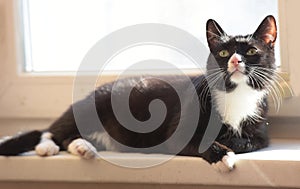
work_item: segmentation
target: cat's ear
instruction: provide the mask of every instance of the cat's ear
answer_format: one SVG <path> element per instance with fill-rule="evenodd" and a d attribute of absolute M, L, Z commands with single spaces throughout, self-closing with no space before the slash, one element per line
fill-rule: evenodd
<path fill-rule="evenodd" d="M 273 48 L 275 44 L 275 42 L 277 38 L 277 30 L 276 21 L 274 17 L 270 15 L 265 18 L 259 26 L 258 28 L 253 35 L 256 39 L 259 39 L 263 41 L 268 45 Z"/>
<path fill-rule="evenodd" d="M 228 36 L 223 30 L 220 26 L 215 20 L 210 19 L 207 21 L 206 30 L 207 40 L 210 48 L 214 47 L 221 42 L 224 42 L 228 40 L 229 38 Z"/>

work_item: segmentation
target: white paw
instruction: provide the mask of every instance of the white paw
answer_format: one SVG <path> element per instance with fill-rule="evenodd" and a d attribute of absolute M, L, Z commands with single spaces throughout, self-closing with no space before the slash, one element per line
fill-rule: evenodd
<path fill-rule="evenodd" d="M 93 159 L 97 155 L 97 151 L 95 147 L 89 142 L 83 139 L 79 138 L 74 140 L 69 144 L 68 149 L 69 152 L 74 155 L 77 155 L 85 159 Z"/>
<path fill-rule="evenodd" d="M 225 172 L 229 172 L 233 170 L 235 165 L 236 158 L 234 153 L 232 152 L 228 152 L 227 155 L 225 155 L 222 159 L 222 160 L 212 164 L 213 167 L 220 172 L 224 173 Z"/>
<path fill-rule="evenodd" d="M 0 139 L 0 143 L 3 143 L 12 138 L 12 136 L 5 136 L 1 138 Z"/>
<path fill-rule="evenodd" d="M 42 156 L 50 156 L 55 155 L 59 153 L 59 146 L 58 146 L 51 140 L 46 140 L 42 142 L 35 147 L 35 151 L 37 155 Z"/>

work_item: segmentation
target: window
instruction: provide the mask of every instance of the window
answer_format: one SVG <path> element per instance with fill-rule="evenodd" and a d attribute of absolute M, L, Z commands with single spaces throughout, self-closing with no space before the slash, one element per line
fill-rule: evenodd
<path fill-rule="evenodd" d="M 299 44 L 297 18 L 299 3 L 295 1 L 258 0 L 230 1 L 223 2 L 215 0 L 207 2 L 189 0 L 173 1 L 138 1 L 130 0 L 126 1 L 106 0 L 96 2 L 105 5 L 105 12 L 98 11 L 108 16 L 99 18 L 106 21 L 98 25 L 98 30 L 94 31 L 86 26 L 89 24 L 84 22 L 82 14 L 71 14 L 77 10 L 71 8 L 84 1 L 78 0 L 74 1 L 42 0 L 37 1 L 31 0 L 16 0 L 12 1 L 0 1 L 0 22 L 0 62 L 1 66 L 0 75 L 1 80 L 0 87 L 0 117 L 37 118 L 57 118 L 72 102 L 72 88 L 74 77 L 72 72 L 76 70 L 86 52 L 95 43 L 104 36 L 123 27 L 138 23 L 148 22 L 164 23 L 183 29 L 205 42 L 205 34 L 203 28 L 207 19 L 212 18 L 218 21 L 225 31 L 232 34 L 253 32 L 266 14 L 272 14 L 277 15 L 280 29 L 280 51 L 281 67 L 288 72 L 291 84 L 295 93 L 295 97 L 286 99 L 279 114 L 270 113 L 274 116 L 300 117 L 300 110 L 299 85 L 300 75 L 297 73 L 299 69 L 297 48 Z M 73 51 L 66 51 L 76 55 L 76 60 L 71 56 L 60 52 L 47 45 L 51 44 L 58 48 L 74 41 L 74 37 L 64 38 L 59 31 L 67 31 L 69 25 L 72 30 L 79 22 L 87 27 L 87 32 L 95 32 L 94 36 L 90 33 L 76 34 L 80 40 L 86 38 L 78 36 L 93 36 L 85 41 L 85 46 Z M 50 16 L 53 12 L 49 4 L 60 4 L 55 12 L 63 14 L 65 10 L 73 10 L 66 13 L 68 19 L 61 23 L 59 27 L 50 27 L 56 20 Z M 44 38 L 48 41 L 37 46 L 30 38 L 36 37 L 33 28 L 34 22 L 36 27 L 54 29 L 39 35 L 40 39 Z M 35 3 L 43 7 L 36 8 L 44 17 L 48 18 L 48 26 L 38 25 L 42 23 L 32 21 L 33 14 L 32 10 Z M 232 11 L 228 8 L 211 11 L 210 4 L 227 7 L 240 6 L 246 11 L 239 9 Z M 116 78 L 115 72 L 108 72 L 105 76 L 105 83 Z M 87 0 L 79 11 L 81 13 L 92 3 L 97 1 Z M 98 12 L 87 12 L 91 19 Z M 111 70 L 122 69 L 119 65 L 111 68 Z M 248 20 L 248 24 L 240 25 L 244 20 Z M 240 30 L 236 32 L 232 26 L 237 26 Z M 177 56 L 168 51 L 171 58 Z M 101 23 L 94 19 L 91 23 Z M 39 50 L 44 56 L 39 57 Z M 136 17 L 142 13 L 146 16 Z M 131 12 L 127 11 L 132 6 Z M 203 8 L 203 14 L 199 10 Z M 123 21 L 118 21 L 123 17 Z M 50 34 L 55 34 L 54 38 Z M 68 63 L 62 66 L 66 62 Z"/>
<path fill-rule="evenodd" d="M 44 56 L 39 58 L 35 58 L 38 49 L 44 51 L 43 46 L 48 43 L 42 43 L 40 49 L 29 39 L 33 36 L 33 30 L 28 28 L 33 22 L 27 23 L 31 18 L 23 18 L 30 2 L 46 2 L 45 0 L 30 0 L 26 1 L 18 0 L 0 0 L 0 108 L 0 120 L 1 134 L 14 133 L 21 130 L 46 128 L 53 119 L 58 117 L 72 102 L 72 88 L 74 75 L 65 73 L 65 71 L 75 71 L 80 61 L 76 59 L 74 63 L 64 54 L 64 58 L 60 57 L 58 53 L 44 67 L 43 63 L 50 57 Z M 257 13 L 278 15 L 280 34 L 280 48 L 281 66 L 288 74 L 295 96 L 284 101 L 281 111 L 277 114 L 271 113 L 277 119 L 272 119 L 272 128 L 271 138 L 288 138 L 299 139 L 300 101 L 299 46 L 300 42 L 299 33 L 300 0 L 278 0 L 278 14 L 277 13 L 277 2 L 269 0 L 246 0 L 237 0 L 235 5 L 231 0 L 224 1 L 218 0 L 204 1 L 216 6 L 226 2 L 230 8 L 245 1 L 246 12 L 251 12 L 255 15 L 236 14 L 228 9 L 224 9 L 212 12 L 205 8 L 207 16 L 200 22 L 194 14 L 201 14 L 189 10 L 196 8 L 189 5 L 190 9 L 183 9 L 183 2 L 198 2 L 190 0 L 182 1 L 169 0 L 161 1 L 151 0 L 155 4 L 168 7 L 168 11 L 158 10 L 152 14 L 163 20 L 148 19 L 149 22 L 160 22 L 181 27 L 198 37 L 204 36 L 202 28 L 205 20 L 209 17 L 213 17 L 231 34 L 248 32 L 255 28 L 263 16 Z M 272 167 L 294 167 L 298 163 L 272 161 L 260 163 L 256 161 L 246 165 L 251 165 L 250 173 L 262 173 L 257 177 L 253 177 L 253 181 L 257 178 L 262 176 L 262 180 L 252 186 L 254 187 L 263 183 L 263 186 L 276 186 L 280 183 L 287 187 L 294 187 L 295 183 L 286 184 L 285 179 L 274 180 L 267 175 L 274 173 Z M 101 35 L 107 34 L 120 28 L 134 23 L 116 23 L 117 18 L 113 18 L 102 27 L 106 28 Z M 78 59 L 82 59 L 86 51 L 101 37 L 97 32 L 97 37 L 84 42 L 88 44 L 78 52 Z M 249 19 L 254 26 L 248 24 L 242 27 L 240 31 L 232 31 L 231 25 L 244 23 L 238 19 Z M 10 171 L 5 178 L 24 181 L 22 174 L 15 174 L 14 169 Z M 119 0 L 120 8 L 113 11 L 118 12 L 126 3 L 135 2 L 132 0 Z M 109 73 L 105 76 L 106 82 L 115 79 L 114 73 Z M 185 161 L 180 161 L 178 167 L 191 167 L 195 164 L 187 165 Z M 16 162 L 8 159 L 5 165 L 9 168 Z M 188 184 L 193 178 L 187 180 L 180 178 L 179 183 Z M 31 182 L 35 175 L 27 174 L 28 170 L 23 169 Z M 26 162 L 36 165 L 41 160 L 31 158 L 32 162 Z M 271 10 L 263 10 L 267 3 L 271 3 Z M 178 20 L 167 18 L 172 17 L 172 9 L 174 15 L 179 14 Z M 116 1 L 102 1 L 98 2 L 105 2 L 112 7 Z M 146 0 L 141 3 L 131 5 L 135 7 L 142 6 Z M 64 63 L 63 59 L 73 64 L 59 66 Z M 297 171 L 284 169 L 285 173 L 293 173 Z M 199 184 L 212 184 L 211 180 L 205 181 Z M 229 178 L 228 185 L 237 184 L 239 180 L 232 183 Z M 247 173 L 244 180 L 246 185 L 249 181 Z M 80 0 L 73 0 L 71 4 L 81 2 Z M 91 178 L 79 176 L 84 181 Z M 290 146 L 284 145 L 284 153 Z M 66 0 L 60 0 L 59 3 L 71 2 Z M 258 170 L 260 164 L 265 172 Z M 25 165 L 19 158 L 17 163 Z M 167 175 L 170 180 L 177 180 Z M 59 0 L 48 0 L 54 3 Z M 135 16 L 138 12 L 134 12 L 131 17 Z M 60 43 L 53 41 L 54 46 Z M 120 69 L 120 67 L 114 67 L 110 69 Z M 64 180 L 57 175 L 59 181 Z M 58 61 L 62 64 L 53 65 Z M 149 11 L 154 9 L 149 5 Z M 289 180 L 295 180 L 298 175 Z M 20 127 L 15 126 L 17 121 Z M 7 186 L 4 181 L 1 185 Z M 24 12 L 20 15 L 21 8 Z M 125 12 L 120 17 L 126 16 Z M 20 3 L 26 5 L 20 7 Z M 19 23 L 21 19 L 25 23 Z M 177 164 L 173 164 L 170 170 Z M 84 0 L 88 3 L 93 1 Z M 199 183 L 197 179 L 194 184 Z M 98 176 L 95 182 L 99 181 Z M 37 123 L 33 124 L 37 119 Z"/>
<path fill-rule="evenodd" d="M 24 69 L 28 72 L 41 72 L 76 71 L 88 50 L 99 40 L 112 32 L 127 26 L 144 23 L 160 23 L 175 26 L 190 33 L 200 40 L 206 46 L 206 37 L 205 29 L 206 21 L 210 18 L 216 19 L 228 34 L 247 34 L 253 32 L 266 15 L 271 14 L 278 18 L 278 13 L 277 0 L 229 0 L 225 1 L 213 0 L 209 1 L 189 0 L 166 0 L 162 1 L 158 0 L 146 0 L 142 1 L 138 0 L 75 0 L 22 0 L 22 13 L 25 47 L 25 55 L 26 59 Z M 121 53 L 113 59 L 107 66 L 106 70 L 122 70 L 139 60 L 153 58 L 165 59 L 181 68 L 196 68 L 191 62 L 170 49 L 160 47 L 153 45 L 145 45 L 131 48 Z M 278 60 L 280 60 L 278 52 Z"/>

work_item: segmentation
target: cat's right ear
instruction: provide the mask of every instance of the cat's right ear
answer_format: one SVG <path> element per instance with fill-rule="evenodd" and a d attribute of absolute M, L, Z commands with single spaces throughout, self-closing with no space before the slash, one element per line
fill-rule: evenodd
<path fill-rule="evenodd" d="M 266 17 L 259 26 L 258 28 L 253 35 L 256 38 L 261 40 L 271 47 L 272 48 L 274 47 L 277 36 L 277 29 L 276 22 L 275 18 L 271 15 L 270 15 Z"/>
<path fill-rule="evenodd" d="M 216 46 L 221 42 L 224 42 L 228 40 L 229 39 L 228 35 L 227 35 L 216 21 L 212 19 L 210 19 L 207 21 L 206 28 L 206 32 L 208 44 L 210 48 L 214 48 Z"/>

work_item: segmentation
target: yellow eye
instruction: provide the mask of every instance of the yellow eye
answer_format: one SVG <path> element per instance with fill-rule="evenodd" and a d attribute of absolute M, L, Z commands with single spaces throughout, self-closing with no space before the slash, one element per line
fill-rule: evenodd
<path fill-rule="evenodd" d="M 247 55 L 250 56 L 256 55 L 258 51 L 257 50 L 256 48 L 252 48 L 247 51 Z"/>
<path fill-rule="evenodd" d="M 229 51 L 227 50 L 223 50 L 219 52 L 219 56 L 222 57 L 228 57 L 229 55 Z"/>

